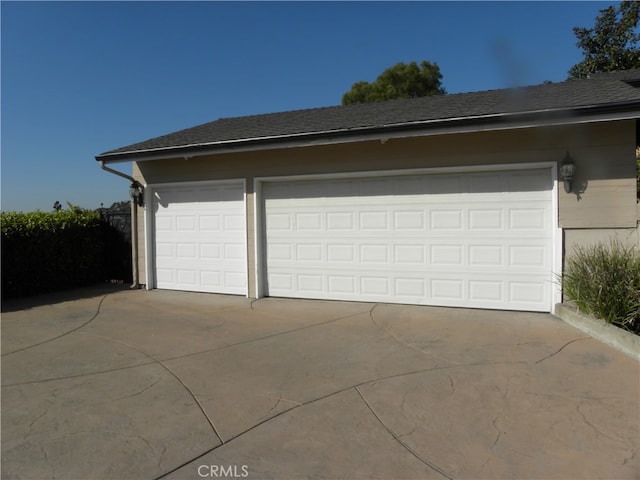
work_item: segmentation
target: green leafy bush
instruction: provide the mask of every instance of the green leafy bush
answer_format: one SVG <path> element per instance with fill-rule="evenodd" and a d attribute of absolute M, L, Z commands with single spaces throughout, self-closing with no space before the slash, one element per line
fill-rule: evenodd
<path fill-rule="evenodd" d="M 624 247 L 620 241 L 614 240 L 608 245 L 601 243 L 587 247 L 577 247 L 572 255 L 567 258 L 564 273 L 562 277 L 562 286 L 565 297 L 573 301 L 581 310 L 627 330 L 640 334 L 640 256 L 637 249 Z"/>
<path fill-rule="evenodd" d="M 38 211 L 26 213 L 20 212 L 1 212 L 0 217 L 0 227 L 2 239 L 2 297 L 9 297 L 27 295 L 94 283 L 104 280 L 104 254 L 103 225 L 98 212 L 71 206 L 69 210 L 61 210 L 50 213 Z"/>

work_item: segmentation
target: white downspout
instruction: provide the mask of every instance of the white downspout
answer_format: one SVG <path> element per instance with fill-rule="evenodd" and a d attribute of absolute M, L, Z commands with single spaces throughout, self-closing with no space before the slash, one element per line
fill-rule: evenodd
<path fill-rule="evenodd" d="M 100 160 L 100 165 L 102 169 L 106 171 L 124 178 L 131 182 L 130 193 L 131 191 L 131 213 L 132 223 L 131 227 L 132 253 L 132 269 L 133 283 L 131 286 L 132 289 L 140 288 L 139 277 L 139 271 L 138 262 L 139 258 L 138 247 L 138 202 L 136 198 L 134 198 L 133 191 L 139 191 L 143 189 L 143 187 L 136 179 L 131 176 L 106 166 L 104 160 Z"/>

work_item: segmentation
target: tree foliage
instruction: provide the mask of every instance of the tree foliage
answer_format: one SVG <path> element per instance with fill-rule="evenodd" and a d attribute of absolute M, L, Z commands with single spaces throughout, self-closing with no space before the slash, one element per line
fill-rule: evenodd
<path fill-rule="evenodd" d="M 407 64 L 401 62 L 383 71 L 374 82 L 359 81 L 353 84 L 350 91 L 346 92 L 342 98 L 342 104 L 365 103 L 401 98 L 410 98 L 442 94 L 446 93 L 441 84 L 442 77 L 438 64 L 422 61 L 419 66 L 415 61 Z"/>
<path fill-rule="evenodd" d="M 622 1 L 617 10 L 613 5 L 601 10 L 596 18 L 595 27 L 590 29 L 578 27 L 573 28 L 574 34 L 578 40 L 577 45 L 583 51 L 584 59 L 569 70 L 569 78 L 584 78 L 593 73 L 640 68 L 640 36 L 637 32 L 640 8 L 640 3 L 635 1 Z"/>

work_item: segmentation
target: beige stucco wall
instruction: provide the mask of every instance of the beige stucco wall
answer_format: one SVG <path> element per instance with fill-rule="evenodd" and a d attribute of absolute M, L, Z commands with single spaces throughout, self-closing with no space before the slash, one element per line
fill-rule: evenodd
<path fill-rule="evenodd" d="M 635 165 L 635 121 L 630 120 L 566 126 L 530 128 L 396 139 L 383 142 L 376 140 L 353 143 L 219 154 L 201 157 L 147 161 L 134 164 L 134 176 L 143 183 L 150 184 L 241 178 L 247 179 L 248 252 L 250 296 L 255 297 L 255 265 L 253 179 L 257 177 L 442 167 L 548 162 L 559 162 L 569 153 L 577 165 L 575 193 L 565 193 L 561 185 L 558 190 L 559 226 L 572 231 L 566 238 L 573 242 L 588 230 L 609 229 L 633 229 L 637 224 Z M 144 237 L 141 233 L 141 282 L 145 283 L 143 254 L 144 250 Z"/>
<path fill-rule="evenodd" d="M 576 247 L 584 247 L 598 243 L 603 243 L 608 244 L 612 239 L 618 241 L 627 248 L 635 247 L 640 249 L 640 230 L 637 228 L 628 228 L 626 229 L 564 229 L 564 236 L 565 254 L 570 255 Z"/>

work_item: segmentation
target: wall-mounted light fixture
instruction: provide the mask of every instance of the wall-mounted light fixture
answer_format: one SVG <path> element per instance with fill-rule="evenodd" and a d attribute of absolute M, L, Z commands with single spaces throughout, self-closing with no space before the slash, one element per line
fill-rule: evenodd
<path fill-rule="evenodd" d="M 135 181 L 130 185 L 129 193 L 131 198 L 135 205 L 140 206 L 144 206 L 144 188 L 139 182 Z"/>
<path fill-rule="evenodd" d="M 564 184 L 564 189 L 566 193 L 570 193 L 572 189 L 572 182 L 574 178 L 576 171 L 576 167 L 575 163 L 572 158 L 567 153 L 565 157 L 560 164 L 559 169 L 559 175 Z"/>

